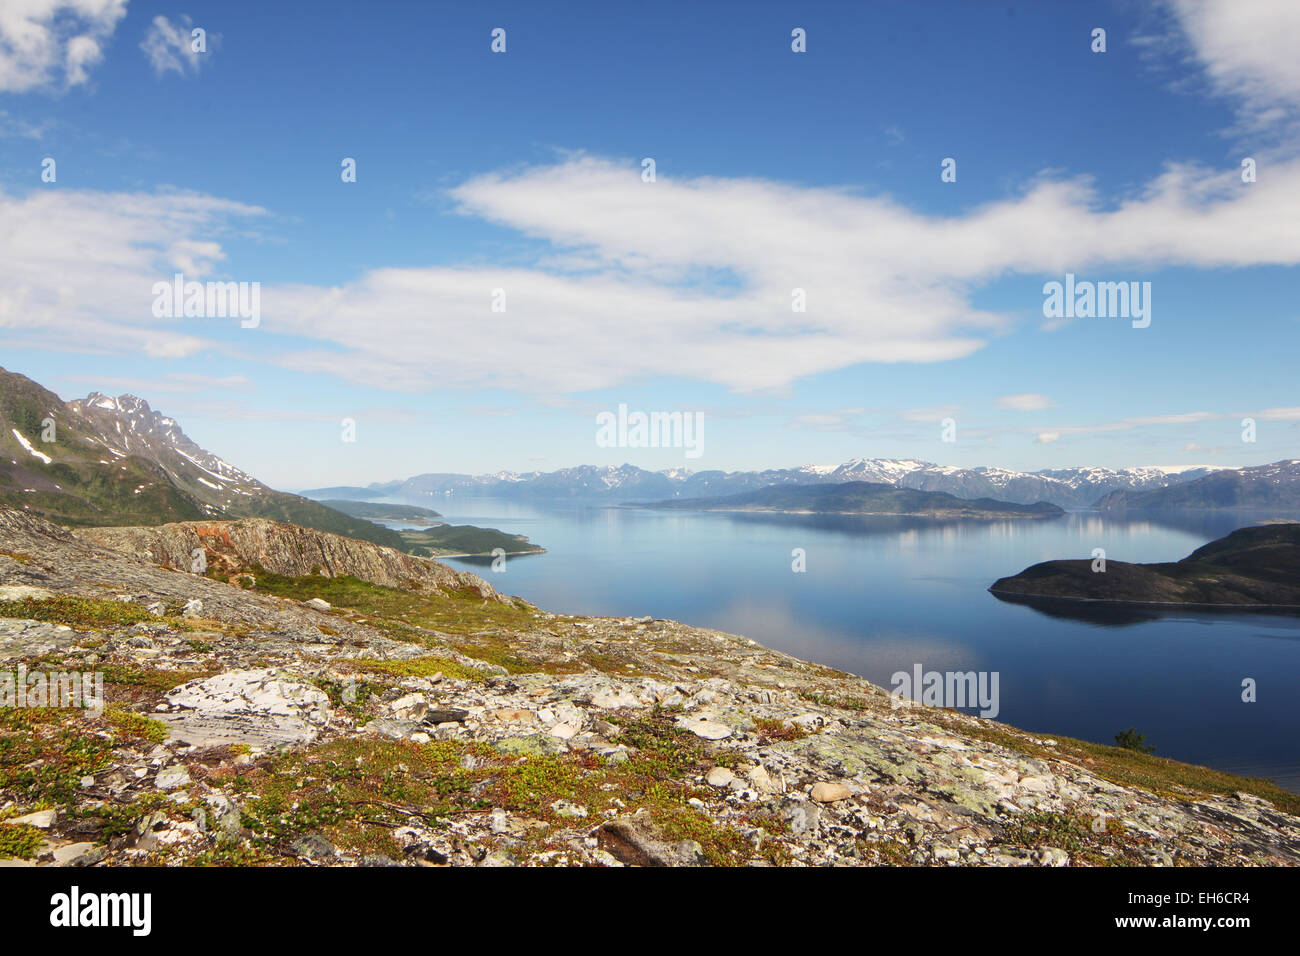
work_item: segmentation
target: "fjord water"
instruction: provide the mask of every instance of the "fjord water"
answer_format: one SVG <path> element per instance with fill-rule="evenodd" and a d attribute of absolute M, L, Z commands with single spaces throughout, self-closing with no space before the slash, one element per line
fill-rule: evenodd
<path fill-rule="evenodd" d="M 916 518 L 658 512 L 590 502 L 535 502 L 442 496 L 404 502 L 434 507 L 451 523 L 470 523 L 527 535 L 548 553 L 509 558 L 502 574 L 466 558 L 452 561 L 482 574 L 500 589 L 557 612 L 666 618 L 748 636 L 770 647 L 861 675 L 889 689 L 891 674 L 921 664 L 927 670 L 1000 672 L 1000 721 L 1038 732 L 1111 744 L 1117 731 L 1135 726 L 1162 755 L 1246 775 L 1269 777 L 1295 792 L 1300 785 L 1300 615 L 1080 610 L 1068 617 L 1001 600 L 986 591 L 992 582 L 1042 560 L 1091 557 L 1094 548 L 1104 548 L 1108 561 L 1173 561 L 1233 529 L 1276 515 L 1188 514 L 1135 519 L 1076 512 L 1055 520 L 942 523 Z M 1244 678 L 1257 681 L 1257 703 L 1241 701 Z M 806 551 L 806 574 L 791 571 L 794 548 Z"/>

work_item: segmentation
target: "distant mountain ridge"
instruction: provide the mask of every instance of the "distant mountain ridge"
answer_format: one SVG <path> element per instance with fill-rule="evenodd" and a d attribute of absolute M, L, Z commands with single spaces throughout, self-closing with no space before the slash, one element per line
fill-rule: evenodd
<path fill-rule="evenodd" d="M 1273 508 L 1285 510 L 1300 510 L 1300 460 L 1293 459 L 1252 467 L 1216 472 L 1176 486 L 1142 491 L 1115 490 L 1098 500 L 1095 507 L 1108 511 L 1137 510 L 1219 510 Z"/>
<path fill-rule="evenodd" d="M 1216 471 L 1204 465 L 1185 469 L 1084 467 L 1027 472 L 991 467 L 961 468 L 913 459 L 856 458 L 837 466 L 806 465 L 794 468 L 736 472 L 675 470 L 651 471 L 628 464 L 613 466 L 585 465 L 548 472 L 503 472 L 478 476 L 444 473 L 422 474 L 403 481 L 377 483 L 365 488 L 334 488 L 303 491 L 307 497 L 356 498 L 363 500 L 382 497 L 443 498 L 448 495 L 507 497 L 582 497 L 645 501 L 737 494 L 773 486 L 868 481 L 921 491 L 939 491 L 970 499 L 988 497 L 1021 505 L 1044 501 L 1063 507 L 1086 508 L 1110 492 L 1156 489 L 1200 478 Z"/>
<path fill-rule="evenodd" d="M 785 486 L 773 486 L 742 494 L 693 499 L 671 499 L 646 505 L 642 507 L 685 510 L 781 512 L 788 513 L 908 515 L 948 518 L 1049 518 L 1064 515 L 1064 509 L 1050 503 L 1018 504 L 988 498 L 964 499 L 948 493 L 899 488 L 888 483 L 855 481 L 846 483 Z"/>

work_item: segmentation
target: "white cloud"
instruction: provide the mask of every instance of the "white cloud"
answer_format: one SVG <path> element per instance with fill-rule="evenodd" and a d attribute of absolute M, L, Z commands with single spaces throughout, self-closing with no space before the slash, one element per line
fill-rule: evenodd
<path fill-rule="evenodd" d="M 197 51 L 193 48 L 192 33 L 194 26 L 190 16 L 181 15 L 175 24 L 163 16 L 156 16 L 140 47 L 146 54 L 156 74 L 161 76 L 172 70 L 183 76 L 189 73 L 197 74 L 204 60 L 210 53 Z M 214 36 L 205 38 L 207 43 L 214 43 L 218 38 Z"/>
<path fill-rule="evenodd" d="M 1300 193 L 1286 185 L 1300 178 L 1300 160 L 1275 168 L 1269 179 L 1243 189 L 1236 171 L 1173 165 L 1139 193 L 1105 210 L 1085 182 L 1041 180 L 1022 195 L 945 219 L 917 214 L 888 199 L 744 178 L 640 181 L 638 165 L 582 156 L 555 165 L 476 177 L 451 192 L 462 213 L 488 219 L 545 242 L 534 268 L 379 269 L 334 289 L 269 289 L 263 294 L 267 328 L 321 339 L 328 347 L 298 352 L 285 360 L 293 368 L 411 388 L 490 385 L 529 391 L 584 390 L 655 376 L 711 381 L 740 391 L 781 388 L 804 376 L 868 362 L 938 362 L 970 355 L 1012 319 L 974 308 L 970 293 L 984 282 L 1009 272 L 1055 275 L 1105 266 L 1152 269 L 1168 265 L 1217 267 L 1300 263 Z M 489 312 L 492 289 L 506 289 L 507 313 Z M 807 292 L 807 312 L 791 312 L 791 292 L 798 287 Z M 577 256 L 584 268 L 565 270 L 564 255 Z"/>
<path fill-rule="evenodd" d="M 1268 175 L 1245 187 L 1234 164 L 1214 169 L 1175 162 L 1127 197 L 1098 197 L 1087 179 L 1041 176 L 1020 194 L 948 217 L 918 213 L 889 198 L 750 178 L 672 178 L 644 184 L 638 163 L 575 155 L 554 164 L 476 176 L 449 192 L 459 213 L 497 223 L 532 241 L 530 265 L 374 269 L 333 287 L 263 284 L 258 357 L 289 368 L 402 390 L 491 387 L 544 395 L 567 394 L 656 378 L 711 382 L 739 391 L 781 390 L 800 378 L 861 363 L 942 362 L 969 356 L 1015 319 L 973 307 L 972 296 L 983 284 L 1009 274 L 1057 276 L 1100 269 L 1217 268 L 1300 264 L 1300 156 L 1269 156 Z M 139 283 L 179 269 L 188 275 L 214 272 L 225 256 L 214 234 L 229 218 L 261 212 L 227 200 L 191 195 L 110 194 L 59 190 L 1 199 L 0 277 L 0 326 L 23 331 L 28 341 L 54 337 L 54 346 L 142 350 L 151 355 L 190 355 L 208 344 L 194 326 L 157 323 L 140 301 Z M 1216 84 L 1253 102 L 1297 102 L 1296 66 L 1250 50 L 1250 37 L 1272 52 L 1280 35 L 1294 35 L 1292 6 L 1260 5 L 1274 17 L 1221 25 L 1217 7 L 1175 0 L 1175 7 Z M 160 16 L 144 45 L 158 71 L 193 71 L 187 31 Z M 1002 397 L 1004 408 L 1042 411 L 1042 395 Z M 505 289 L 507 312 L 489 310 L 496 288 Z M 806 291 L 807 311 L 791 311 L 795 288 Z M 4 7 L 6 23 L 17 22 L 10 9 L 40 7 L 29 0 Z M 1069 426 L 1038 432 L 1053 439 L 1079 431 Z M 915 416 L 945 417 L 945 408 L 914 410 Z M 1142 427 L 1134 419 L 1099 429 Z"/>
<path fill-rule="evenodd" d="M 89 78 L 89 70 L 102 59 L 105 45 L 126 12 L 127 0 L 5 0 L 0 5 L 0 92 L 21 92 L 44 88 L 65 88 L 85 84 Z"/>
<path fill-rule="evenodd" d="M 214 268 L 224 258 L 220 247 L 210 237 L 223 231 L 232 220 L 263 214 L 259 208 L 188 192 L 118 193 L 58 189 L 33 191 L 21 199 L 0 192 L 0 262 L 0 327 L 9 348 L 31 347 L 57 351 L 140 353 L 157 357 L 186 357 L 210 346 L 202 323 L 155 319 L 152 314 L 152 283 L 170 278 L 180 265 Z M 205 279 L 205 273 L 187 274 L 187 278 Z"/>
<path fill-rule="evenodd" d="M 1009 410 L 1030 412 L 1044 410 L 1055 405 L 1046 395 L 1028 393 L 1002 396 L 995 400 L 998 407 Z"/>
<path fill-rule="evenodd" d="M 1061 437 L 1060 432 L 1046 431 L 1036 435 L 1034 439 L 1035 443 L 1044 444 L 1049 444 L 1058 441 Z"/>
<path fill-rule="evenodd" d="M 1293 118 L 1300 103 L 1300 4 L 1292 0 L 1242 0 L 1169 0 L 1169 6 L 1211 83 L 1224 94 L 1238 99 L 1247 115 L 1258 126 L 1276 125 L 1288 116 Z"/>
<path fill-rule="evenodd" d="M 1276 173 L 1244 189 L 1235 172 L 1172 167 L 1136 196 L 1104 210 L 1083 182 L 1040 181 L 1023 195 L 946 218 L 917 214 L 888 199 L 751 179 L 703 178 L 642 183 L 638 165 L 580 156 L 555 165 L 476 177 L 451 192 L 462 213 L 497 222 L 542 241 L 533 266 L 380 268 L 334 287 L 273 285 L 262 275 L 261 355 L 288 368 L 398 389 L 497 387 L 532 393 L 572 393 L 657 377 L 712 382 L 740 391 L 778 390 L 803 377 L 861 363 L 938 362 L 968 356 L 1013 320 L 972 307 L 970 294 L 984 282 L 1011 272 L 1056 275 L 1099 268 L 1218 267 L 1300 263 L 1300 190 L 1300 159 L 1274 169 Z M 63 322 L 70 283 L 77 284 L 75 315 L 113 318 L 86 281 L 68 277 L 100 268 L 99 285 L 121 284 L 114 267 L 136 280 L 145 268 L 210 274 L 225 257 L 210 228 L 231 216 L 260 211 L 212 197 L 59 192 L 0 202 L 13 234 L 0 239 L 0 273 L 41 323 Z M 120 345 L 137 344 L 159 355 L 188 354 L 201 346 L 197 335 L 171 327 L 145 334 L 148 317 L 133 316 Z M 86 271 L 77 268 L 73 239 L 91 249 Z M 791 312 L 791 290 L 807 291 L 807 312 Z M 493 289 L 505 289 L 507 312 L 490 311 Z M 570 252 L 585 264 L 578 272 L 556 265 Z M 276 333 L 295 335 L 300 341 L 290 348 Z"/>
<path fill-rule="evenodd" d="M 23 138 L 35 140 L 41 140 L 52 125 L 50 121 L 34 124 L 20 118 L 11 116 L 6 110 L 0 110 L 0 139 L 7 138 Z"/>

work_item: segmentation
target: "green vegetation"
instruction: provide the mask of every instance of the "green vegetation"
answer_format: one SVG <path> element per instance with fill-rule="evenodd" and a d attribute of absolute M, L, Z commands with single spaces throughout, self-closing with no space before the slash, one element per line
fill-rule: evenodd
<path fill-rule="evenodd" d="M 364 519 L 355 518 L 314 501 L 294 495 L 269 490 L 262 495 L 251 497 L 241 502 L 238 511 L 232 510 L 227 517 L 258 517 L 297 525 L 366 541 L 405 552 L 411 550 L 398 532 Z"/>
<path fill-rule="evenodd" d="M 161 693 L 198 678 L 211 676 L 213 672 L 206 670 L 178 670 L 155 668 L 132 667 L 117 665 L 103 665 L 98 668 L 103 674 L 106 686 L 111 689 L 134 688 L 144 691 Z"/>
<path fill-rule="evenodd" d="M 557 619 L 519 601 L 512 605 L 483 599 L 476 591 L 466 589 L 431 595 L 380 586 L 348 576 L 326 577 L 317 575 L 292 578 L 254 568 L 257 591 L 302 600 L 318 597 L 329 602 L 336 609 L 361 613 L 368 624 L 388 633 L 391 638 L 430 647 L 448 647 L 468 656 L 502 667 L 510 673 L 578 673 L 590 667 L 630 674 L 621 661 L 607 660 L 594 650 L 587 651 L 568 661 L 523 657 L 508 639 L 511 632 L 542 630 L 560 636 L 550 628 Z"/>
<path fill-rule="evenodd" d="M 165 722 L 113 705 L 105 707 L 104 718 L 108 725 L 118 731 L 125 737 L 146 740 L 156 744 L 166 741 L 171 733 Z"/>
<path fill-rule="evenodd" d="M 38 828 L 24 824 L 16 824 L 4 825 L 0 824 L 0 859 L 32 859 L 43 842 L 43 834 Z"/>
<path fill-rule="evenodd" d="M 80 630 L 97 630 L 128 626 L 145 621 L 158 620 L 141 606 L 127 602 L 97 600 L 57 595 L 46 599 L 26 598 L 14 601 L 0 601 L 0 617 L 29 619 L 64 624 Z"/>
<path fill-rule="evenodd" d="M 1151 844 L 1150 839 L 1129 831 L 1117 820 L 1100 817 L 1089 818 L 1076 812 L 1066 813 L 1033 811 L 1017 816 L 1007 826 L 1007 843 L 1026 847 L 1049 846 L 1069 852 L 1073 864 L 1106 865 L 1140 865 L 1148 862 L 1140 851 Z"/>
<path fill-rule="evenodd" d="M 463 554 L 468 555 L 489 555 L 498 547 L 508 554 L 529 553 L 541 553 L 544 549 L 529 542 L 526 536 L 506 533 L 495 529 L 464 525 L 440 525 L 418 530 L 403 530 L 399 532 L 408 549 L 417 554 L 425 552 L 435 555 Z"/>
<path fill-rule="evenodd" d="M 71 805 L 83 776 L 95 774 L 109 766 L 113 749 L 129 740 L 152 740 L 156 721 L 142 716 L 138 722 L 109 707 L 101 718 L 75 709 L 25 708 L 21 709 L 0 709 L 0 791 L 28 805 L 41 802 L 44 806 Z"/>
<path fill-rule="evenodd" d="M 780 741 L 791 741 L 800 739 L 809 735 L 808 731 L 797 725 L 784 720 L 758 717 L 753 719 L 756 732 L 769 739 Z"/>
<path fill-rule="evenodd" d="M 1131 727 L 1115 735 L 1115 742 L 1118 747 L 1143 753 L 1150 754 L 1154 753 L 1156 748 L 1145 743 L 1145 735 L 1138 732 Z"/>

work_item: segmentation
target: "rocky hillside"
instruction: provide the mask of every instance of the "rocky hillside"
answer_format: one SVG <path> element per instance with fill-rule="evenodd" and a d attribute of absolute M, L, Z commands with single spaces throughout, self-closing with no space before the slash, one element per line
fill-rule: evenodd
<path fill-rule="evenodd" d="M 0 707 L 0 856 L 31 865 L 794 865 L 1291 865 L 1300 862 L 1300 798 L 1267 784 L 1124 750 L 1039 734 L 937 708 L 899 707 L 869 682 L 766 649 L 744 638 L 659 620 L 569 617 L 451 587 L 415 591 L 319 574 L 264 574 L 246 588 L 170 568 L 198 529 L 90 540 L 21 512 L 0 510 L 0 669 L 100 671 L 108 704 L 101 711 Z M 237 521 L 214 553 L 256 557 L 288 531 Z"/>
<path fill-rule="evenodd" d="M 78 538 L 178 572 L 193 570 L 195 550 L 203 549 L 205 573 L 233 583 L 265 571 L 288 577 L 319 575 L 333 578 L 348 577 L 386 587 L 433 593 L 468 591 L 486 599 L 502 601 L 490 584 L 473 574 L 456 571 L 440 563 L 372 543 L 290 524 L 260 519 L 245 519 L 237 521 L 180 522 L 154 527 L 114 527 L 76 530 Z"/>
<path fill-rule="evenodd" d="M 1094 571 L 1090 560 L 1055 560 L 1034 565 L 1013 576 L 1000 579 L 989 588 L 996 595 L 1133 604 L 1164 604 L 1239 607 L 1300 607 L 1300 523 L 1277 523 L 1240 529 L 1203 547 L 1177 562 L 1138 564 L 1107 560 L 1104 571 Z"/>

